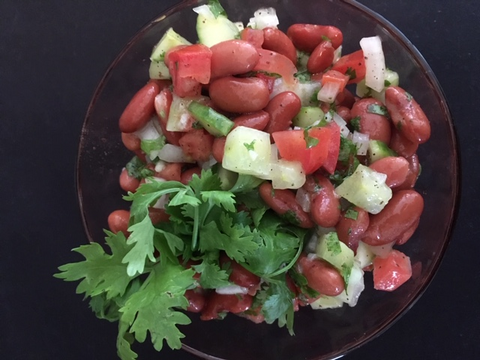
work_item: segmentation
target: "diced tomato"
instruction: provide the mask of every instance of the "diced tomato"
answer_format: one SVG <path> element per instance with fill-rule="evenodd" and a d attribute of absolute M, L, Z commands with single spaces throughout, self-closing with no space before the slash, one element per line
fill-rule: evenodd
<path fill-rule="evenodd" d="M 243 29 L 240 35 L 242 40 L 249 42 L 257 48 L 261 48 L 263 44 L 264 40 L 264 35 L 263 31 L 258 29 L 253 29 L 248 27 L 244 29 Z"/>
<path fill-rule="evenodd" d="M 336 70 L 331 69 L 323 73 L 321 83 L 322 81 L 322 86 L 324 86 L 331 83 L 333 84 L 337 84 L 338 85 L 339 93 L 343 91 L 349 80 L 349 79 L 348 75 L 346 75 Z"/>
<path fill-rule="evenodd" d="M 156 97 L 155 100 L 155 109 L 159 119 L 159 123 L 163 134 L 166 138 L 168 143 L 179 146 L 179 140 L 184 134 L 180 132 L 173 132 L 166 130 L 167 123 L 170 110 L 173 98 L 172 94 L 168 88 L 164 88 Z"/>
<path fill-rule="evenodd" d="M 328 173 L 333 174 L 335 170 L 338 159 L 340 148 L 340 128 L 335 122 L 331 122 L 328 127 L 331 131 L 330 141 L 329 146 L 328 153 L 327 157 L 322 166 Z"/>
<path fill-rule="evenodd" d="M 257 49 L 260 56 L 259 62 L 257 64 L 253 69 L 253 71 L 264 71 L 268 73 L 277 74 L 281 75 L 284 81 L 288 84 L 292 84 L 296 81 L 294 75 L 297 71 L 296 67 L 290 59 L 283 55 L 270 50 L 261 49 Z"/>
<path fill-rule="evenodd" d="M 359 82 L 365 78 L 366 71 L 365 62 L 362 49 L 357 51 L 343 56 L 333 65 L 334 66 L 330 69 L 338 71 L 342 73 L 350 76 L 349 84 L 355 83 Z"/>
<path fill-rule="evenodd" d="M 406 282 L 412 275 L 412 270 L 410 258 L 398 250 L 392 250 L 386 258 L 376 257 L 373 262 L 373 272 L 374 288 L 378 290 L 389 291 L 393 291 Z"/>
<path fill-rule="evenodd" d="M 202 44 L 192 44 L 194 45 L 180 46 L 176 47 L 168 51 L 165 56 L 165 62 L 172 77 L 175 94 L 181 97 L 192 96 L 199 96 L 201 89 L 201 84 L 209 84 L 211 73 L 211 59 L 212 53 L 209 47 Z"/>
<path fill-rule="evenodd" d="M 308 136 L 311 138 L 319 141 L 308 149 L 303 130 L 291 130 L 275 132 L 272 135 L 281 157 L 286 160 L 295 161 L 299 161 L 302 165 L 302 167 L 306 174 L 310 174 L 319 169 L 327 158 L 329 152 L 332 130 L 326 127 L 308 129 Z"/>

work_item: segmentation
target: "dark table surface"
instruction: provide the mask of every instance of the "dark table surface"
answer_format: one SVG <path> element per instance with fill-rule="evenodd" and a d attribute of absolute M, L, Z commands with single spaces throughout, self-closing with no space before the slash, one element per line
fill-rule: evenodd
<path fill-rule="evenodd" d="M 147 22 L 176 1 L 172 0 L 32 1 L 1 0 L 0 5 L 0 151 L 0 358 L 14 360 L 115 359 L 115 326 L 96 319 L 79 296 L 74 294 L 75 285 L 52 278 L 57 266 L 75 259 L 69 250 L 86 241 L 77 201 L 74 174 L 77 149 L 82 122 L 95 87 L 106 69 L 128 40 Z M 445 91 L 453 116 L 460 146 L 463 172 L 461 206 L 451 243 L 436 277 L 417 304 L 385 333 L 349 355 L 345 359 L 480 359 L 480 291 L 478 211 L 480 170 L 479 165 L 479 107 L 480 2 L 464 0 L 434 1 L 405 0 L 401 1 L 363 0 L 362 3 L 374 9 L 398 27 L 417 47 L 432 67 Z M 180 351 L 174 352 L 164 349 L 161 359 L 195 359 L 192 355 Z M 149 350 L 141 351 L 140 359 L 155 358 Z"/>

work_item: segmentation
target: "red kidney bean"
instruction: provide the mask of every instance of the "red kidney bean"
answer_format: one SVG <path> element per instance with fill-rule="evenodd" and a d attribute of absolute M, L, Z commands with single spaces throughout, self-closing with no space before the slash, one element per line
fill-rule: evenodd
<path fill-rule="evenodd" d="M 284 215 L 289 212 L 296 217 L 300 227 L 305 228 L 310 228 L 314 227 L 314 224 L 307 213 L 302 209 L 300 205 L 296 202 L 295 195 L 292 191 L 288 190 L 273 189 L 272 185 L 268 182 L 264 182 L 259 188 L 259 192 L 262 199 L 279 215 Z"/>
<path fill-rule="evenodd" d="M 349 123 L 352 118 L 350 109 L 348 107 L 344 106 L 337 106 L 337 114 L 348 123 Z"/>
<path fill-rule="evenodd" d="M 417 224 L 418 226 L 418 220 L 423 211 L 424 204 L 423 197 L 417 192 L 413 190 L 401 190 L 394 193 L 392 198 L 382 211 L 378 214 L 370 216 L 370 224 L 362 239 L 366 244 L 375 246 L 380 245 L 384 245 L 402 239 L 405 233 L 409 232 Z"/>
<path fill-rule="evenodd" d="M 121 173 L 119 178 L 119 182 L 120 186 L 124 191 L 129 192 L 135 192 L 138 187 L 140 184 L 140 180 L 136 179 L 136 178 L 129 175 L 127 169 L 124 168 Z"/>
<path fill-rule="evenodd" d="M 409 169 L 407 174 L 406 179 L 402 185 L 398 186 L 395 190 L 399 190 L 412 189 L 415 185 L 419 175 L 421 167 L 419 161 L 417 154 L 413 154 L 413 155 L 405 159 L 407 160 L 409 165 Z"/>
<path fill-rule="evenodd" d="M 214 140 L 214 137 L 203 129 L 194 129 L 184 134 L 179 141 L 179 144 L 186 155 L 191 157 L 193 160 L 202 162 L 207 161 L 212 153 L 212 148 Z"/>
<path fill-rule="evenodd" d="M 311 54 L 308 60 L 307 65 L 307 70 L 311 73 L 318 73 L 322 72 L 328 68 L 332 63 L 334 59 L 334 54 L 335 50 L 332 45 L 331 41 L 323 41 L 318 45 L 317 45 Z"/>
<path fill-rule="evenodd" d="M 405 137 L 402 133 L 392 126 L 391 137 L 389 147 L 393 150 L 399 155 L 405 158 L 409 157 L 416 153 L 419 146 L 419 144 L 411 141 Z"/>
<path fill-rule="evenodd" d="M 236 294 L 232 295 L 223 295 L 213 292 L 208 296 L 206 305 L 204 307 L 200 317 L 202 321 L 203 320 L 210 320 L 217 319 L 219 313 L 224 312 L 239 313 L 243 312 L 247 310 L 251 307 L 253 300 L 252 296 L 248 295 L 240 295 Z"/>
<path fill-rule="evenodd" d="M 310 53 L 313 52 L 316 46 L 327 38 L 331 41 L 334 48 L 338 48 L 343 43 L 343 35 L 339 28 L 332 26 L 328 26 L 308 24 L 294 24 L 289 27 L 287 31 L 287 36 L 290 37 L 295 47 L 300 50 Z"/>
<path fill-rule="evenodd" d="M 151 220 L 154 225 L 158 224 L 162 222 L 168 222 L 170 217 L 170 215 L 166 213 L 167 212 L 163 209 L 156 208 L 150 207 L 149 210 L 149 216 Z"/>
<path fill-rule="evenodd" d="M 311 202 L 310 214 L 314 222 L 321 227 L 334 227 L 340 219 L 341 212 L 340 201 L 336 195 L 332 184 L 326 177 L 319 175 L 313 175 L 308 181 L 308 185 L 304 188 L 313 194 Z"/>
<path fill-rule="evenodd" d="M 128 231 L 130 215 L 130 212 L 126 210 L 116 210 L 109 214 L 109 215 L 107 220 L 109 229 L 114 233 L 123 232 L 127 237 L 128 235 Z"/>
<path fill-rule="evenodd" d="M 242 78 L 236 78 L 231 76 L 227 76 L 212 81 L 209 88 L 209 93 L 212 100 L 216 106 L 225 111 L 235 113 L 242 113 L 255 112 L 263 109 L 268 104 L 270 95 L 267 83 L 261 79 L 256 77 Z"/>
<path fill-rule="evenodd" d="M 200 289 L 190 289 L 185 292 L 185 296 L 189 302 L 189 304 L 187 308 L 187 311 L 195 313 L 200 313 L 203 309 L 205 306 L 206 301 L 205 296 L 202 290 Z"/>
<path fill-rule="evenodd" d="M 265 49 L 274 51 L 283 55 L 290 59 L 295 65 L 297 62 L 297 52 L 290 38 L 283 32 L 277 28 L 268 27 L 263 29 L 264 41 L 262 47 Z"/>
<path fill-rule="evenodd" d="M 278 131 L 286 130 L 290 128 L 292 123 L 292 119 L 297 115 L 301 108 L 301 100 L 294 92 L 286 91 L 275 95 L 270 101 L 264 110 L 270 115 L 270 120 L 264 130 L 265 132 L 272 133 Z"/>
<path fill-rule="evenodd" d="M 365 98 L 359 100 L 353 104 L 351 111 L 351 118 L 360 117 L 360 132 L 364 134 L 368 134 L 371 140 L 379 140 L 388 144 L 390 142 L 391 132 L 391 127 L 389 119 L 383 115 L 372 113 L 372 107 L 384 106 L 381 102 L 373 98 Z"/>
<path fill-rule="evenodd" d="M 229 75 L 234 75 L 246 73 L 252 70 L 259 60 L 259 55 L 254 45 L 244 40 L 229 40 L 218 43 L 210 48 L 212 52 L 211 65 L 211 79 L 222 77 Z"/>
<path fill-rule="evenodd" d="M 393 189 L 398 187 L 402 185 L 405 181 L 409 172 L 409 162 L 405 158 L 401 157 L 392 156 L 388 156 L 378 160 L 370 164 L 369 168 L 380 173 L 387 174 L 386 185 Z"/>
<path fill-rule="evenodd" d="M 368 212 L 359 207 L 356 206 L 351 209 L 356 214 L 356 218 L 352 218 L 353 216 L 349 216 L 347 211 L 343 211 L 338 222 L 335 227 L 339 240 L 346 244 L 349 248 L 355 251 L 358 247 L 358 243 L 364 233 L 367 229 L 369 225 L 369 216 Z"/>
<path fill-rule="evenodd" d="M 141 151 L 141 140 L 135 134 L 131 133 L 121 133 L 122 142 L 127 149 L 134 152 Z"/>
<path fill-rule="evenodd" d="M 248 294 L 254 296 L 257 291 L 260 287 L 261 279 L 256 275 L 252 273 L 236 262 L 225 255 L 221 255 L 220 262 L 223 266 L 225 264 L 229 264 L 231 271 L 229 278 L 229 281 L 237 285 L 248 289 Z"/>
<path fill-rule="evenodd" d="M 149 81 L 146 85 L 141 88 L 132 98 L 120 117 L 119 122 L 120 130 L 125 133 L 132 133 L 142 128 L 150 119 L 154 113 L 154 105 L 155 97 L 160 93 L 160 86 L 154 81 Z"/>
<path fill-rule="evenodd" d="M 160 171 L 156 172 L 155 171 L 155 176 L 163 179 L 167 181 L 181 181 L 181 177 L 182 165 L 181 163 L 165 163 L 165 165 Z"/>
<path fill-rule="evenodd" d="M 412 226 L 402 234 L 402 236 L 396 240 L 396 244 L 399 245 L 401 245 L 407 242 L 413 235 L 417 228 L 419 224 L 420 218 L 418 218 L 416 222 L 412 224 Z"/>
<path fill-rule="evenodd" d="M 185 134 L 181 132 L 171 132 L 166 129 L 171 105 L 173 99 L 173 95 L 169 89 L 163 89 L 155 98 L 155 108 L 163 135 L 164 135 L 168 143 L 178 146 L 180 138 Z"/>
<path fill-rule="evenodd" d="M 215 138 L 213 143 L 212 150 L 212 154 L 214 158 L 218 163 L 222 163 L 224 155 L 224 151 L 225 147 L 226 137 L 217 137 L 219 138 Z"/>
<path fill-rule="evenodd" d="M 201 170 L 203 170 L 199 167 L 194 167 L 184 171 L 181 175 L 181 182 L 186 185 L 187 184 L 191 181 L 192 178 L 195 174 L 199 176 L 201 175 Z"/>
<path fill-rule="evenodd" d="M 335 102 L 338 108 L 339 106 L 343 106 L 349 108 L 347 109 L 351 109 L 353 105 L 357 100 L 354 94 L 346 88 L 344 90 L 337 95 Z"/>
<path fill-rule="evenodd" d="M 261 110 L 256 112 L 240 115 L 233 120 L 235 124 L 234 127 L 242 126 L 252 128 L 258 130 L 263 131 L 269 122 L 270 120 L 270 114 L 265 111 Z"/>
<path fill-rule="evenodd" d="M 242 30 L 240 34 L 241 39 L 250 43 L 256 47 L 257 48 L 261 48 L 263 44 L 264 40 L 264 35 L 262 30 L 258 29 L 254 29 L 247 27 Z"/>
<path fill-rule="evenodd" d="M 261 311 L 261 307 L 259 307 L 255 309 L 248 309 L 250 310 L 246 313 L 243 313 L 239 314 L 239 316 L 247 319 L 255 323 L 255 324 L 259 324 L 265 321 L 265 318 L 262 312 Z"/>
<path fill-rule="evenodd" d="M 385 104 L 391 116 L 394 125 L 406 138 L 415 143 L 425 143 L 430 138 L 431 132 L 430 122 L 418 103 L 402 88 L 394 86 L 390 86 L 385 91 Z"/>
<path fill-rule="evenodd" d="M 344 280 L 338 270 L 326 261 L 318 258 L 314 259 L 310 259 L 306 256 L 302 254 L 297 261 L 297 270 L 305 276 L 310 287 L 322 295 L 333 296 L 339 295 L 344 290 L 345 286 Z"/>

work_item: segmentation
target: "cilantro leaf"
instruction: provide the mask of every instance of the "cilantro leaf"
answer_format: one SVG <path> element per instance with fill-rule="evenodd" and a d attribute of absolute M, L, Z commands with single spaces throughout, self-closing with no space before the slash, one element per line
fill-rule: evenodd
<path fill-rule="evenodd" d="M 334 256 L 340 254 L 342 252 L 338 237 L 336 232 L 331 232 L 325 235 L 326 246 L 328 251 Z"/>
<path fill-rule="evenodd" d="M 353 220 L 357 220 L 358 216 L 358 211 L 351 207 L 347 209 L 345 213 L 345 218 L 351 219 Z"/>
<path fill-rule="evenodd" d="M 387 109 L 385 106 L 376 104 L 370 104 L 367 108 L 367 112 L 373 114 L 381 115 L 384 116 L 389 117 L 389 114 Z"/>
<path fill-rule="evenodd" d="M 256 139 L 255 141 L 255 139 L 250 143 L 244 143 L 245 148 L 249 151 L 254 151 L 255 149 L 254 147 Z"/>
<path fill-rule="evenodd" d="M 349 79 L 352 80 L 356 79 L 357 75 L 356 74 L 356 70 L 354 68 L 348 67 L 345 73 L 347 75 L 351 78 Z"/>
<path fill-rule="evenodd" d="M 119 310 L 122 314 L 120 321 L 130 325 L 129 332 L 134 334 L 136 341 L 144 342 L 149 332 L 155 349 L 159 352 L 163 347 L 164 339 L 170 348 L 175 349 L 181 348 L 181 340 L 184 336 L 177 327 L 177 325 L 186 325 L 191 322 L 187 315 L 175 309 L 178 308 L 187 309 L 188 301 L 184 296 L 185 291 L 194 285 L 194 271 L 178 264 L 160 263 L 153 267 L 148 277 L 141 288 L 128 299 L 123 307 Z"/>
<path fill-rule="evenodd" d="M 154 172 L 146 167 L 146 163 L 143 162 L 139 157 L 135 156 L 126 164 L 126 169 L 129 175 L 130 176 L 140 180 L 154 175 Z"/>
<path fill-rule="evenodd" d="M 138 358 L 138 354 L 131 350 L 131 346 L 134 340 L 132 335 L 128 331 L 128 326 L 125 322 L 119 321 L 117 340 L 117 354 L 121 360 L 134 360 Z"/>
<path fill-rule="evenodd" d="M 124 256 L 122 263 L 128 264 L 127 269 L 127 274 L 134 277 L 137 273 L 142 274 L 144 270 L 146 258 L 153 262 L 155 261 L 154 252 L 154 242 L 155 228 L 152 223 L 150 217 L 146 216 L 142 221 L 130 226 L 128 231 L 132 232 L 127 240 L 127 244 L 133 245 L 132 249 Z"/>
<path fill-rule="evenodd" d="M 353 129 L 359 132 L 361 132 L 361 128 L 360 123 L 361 119 L 360 116 L 356 116 L 350 120 L 350 124 Z"/>
<path fill-rule="evenodd" d="M 165 136 L 161 136 L 155 139 L 145 139 L 141 140 L 141 149 L 142 151 L 150 156 L 153 152 L 157 152 L 163 148 L 165 146 L 166 140 Z"/>
<path fill-rule="evenodd" d="M 310 128 L 306 128 L 304 131 L 304 138 L 306 143 L 307 149 L 313 148 L 314 147 L 317 145 L 318 145 L 319 141 L 318 139 L 310 136 L 309 133 Z"/>
<path fill-rule="evenodd" d="M 200 273 L 200 284 L 202 288 L 207 289 L 213 289 L 217 288 L 231 285 L 232 284 L 228 281 L 229 277 L 229 273 L 225 270 L 220 268 L 221 267 L 217 264 L 204 259 L 201 264 L 192 266 L 196 272 Z"/>
<path fill-rule="evenodd" d="M 251 175 L 241 174 L 240 173 L 234 185 L 229 191 L 236 194 L 238 193 L 242 193 L 250 191 L 257 188 L 264 180 L 258 178 Z"/>
<path fill-rule="evenodd" d="M 230 212 L 234 212 L 236 211 L 235 207 L 235 203 L 234 194 L 230 192 L 222 191 L 204 191 L 201 193 L 201 197 L 204 202 L 210 202 L 215 205 L 223 207 L 226 210 Z"/>
<path fill-rule="evenodd" d="M 130 251 L 131 247 L 126 242 L 125 236 L 121 232 L 114 234 L 107 231 L 106 243 L 113 253 L 108 255 L 98 243 L 92 243 L 81 246 L 73 250 L 84 256 L 85 260 L 80 262 L 63 265 L 59 267 L 60 273 L 55 274 L 54 277 L 69 281 L 73 281 L 82 280 L 79 284 L 76 289 L 77 294 L 84 294 L 91 297 L 105 293 L 107 300 L 124 294 L 129 283 L 133 279 L 127 274 L 126 265 L 122 263 L 123 257 Z"/>

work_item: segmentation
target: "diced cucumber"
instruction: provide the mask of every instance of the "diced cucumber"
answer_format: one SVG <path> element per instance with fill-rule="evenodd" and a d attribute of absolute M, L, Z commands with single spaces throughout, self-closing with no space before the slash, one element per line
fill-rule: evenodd
<path fill-rule="evenodd" d="M 226 191 L 231 189 L 235 184 L 238 178 L 238 173 L 233 172 L 226 169 L 219 165 L 218 170 L 218 175 L 220 179 L 221 183 L 221 188 Z"/>
<path fill-rule="evenodd" d="M 375 256 L 375 254 L 373 253 L 368 245 L 361 241 L 359 241 L 355 256 L 355 262 L 357 262 L 362 269 L 372 264 Z"/>
<path fill-rule="evenodd" d="M 193 101 L 189 104 L 188 109 L 193 116 L 202 126 L 206 130 L 211 134 L 218 137 L 221 136 L 226 136 L 230 132 L 234 125 L 234 122 L 229 119 L 225 116 L 212 109 L 211 107 L 204 105 L 196 101 Z"/>
<path fill-rule="evenodd" d="M 160 40 L 155 46 L 150 57 L 151 61 L 149 71 L 150 78 L 155 79 L 170 79 L 171 77 L 168 68 L 164 62 L 164 57 L 167 51 L 176 46 L 181 45 L 190 45 L 191 43 L 173 30 L 172 28 L 169 28 Z"/>
<path fill-rule="evenodd" d="M 330 309 L 339 308 L 343 306 L 344 302 L 337 296 L 328 296 L 323 295 L 310 304 L 313 310 Z"/>
<path fill-rule="evenodd" d="M 306 176 L 303 171 L 301 163 L 296 161 L 289 161 L 281 159 L 276 161 L 272 161 L 270 164 L 270 173 L 268 179 L 272 180 L 272 187 L 275 189 L 298 189 L 303 186 L 306 180 Z"/>
<path fill-rule="evenodd" d="M 372 214 L 378 214 L 385 206 L 392 197 L 392 190 L 385 183 L 386 175 L 377 172 L 361 164 L 359 164 L 352 175 L 344 179 L 343 183 L 336 188 L 335 191 L 338 195 L 344 198 L 353 204 L 362 208 L 366 211 Z"/>
<path fill-rule="evenodd" d="M 336 232 L 331 232 L 320 236 L 316 250 L 316 255 L 325 260 L 338 269 L 343 276 L 346 284 L 348 284 L 351 270 L 354 264 L 354 252 L 345 244 L 339 240 Z"/>
<path fill-rule="evenodd" d="M 265 132 L 243 126 L 239 126 L 234 129 L 227 135 L 225 145 L 224 155 L 222 165 L 226 169 L 242 174 L 248 174 L 263 178 L 269 177 L 270 171 L 271 148 L 270 141 L 270 134 Z"/>
<path fill-rule="evenodd" d="M 359 82 L 356 87 L 356 95 L 360 97 L 372 97 L 384 103 L 385 101 L 385 89 L 389 86 L 399 86 L 399 77 L 398 73 L 389 69 L 385 69 L 385 88 L 380 93 L 366 86 L 365 79 Z"/>
<path fill-rule="evenodd" d="M 200 43 L 210 47 L 223 41 L 235 39 L 239 37 L 240 32 L 238 26 L 227 18 L 225 15 L 221 14 L 214 15 L 210 9 L 209 5 L 203 5 L 193 9 L 198 13 L 196 27 L 198 37 Z"/>
<path fill-rule="evenodd" d="M 368 159 L 370 164 L 376 161 L 385 157 L 392 156 L 397 156 L 396 152 L 389 148 L 387 144 L 379 140 L 370 140 L 367 152 Z"/>
<path fill-rule="evenodd" d="M 300 109 L 298 114 L 294 117 L 292 121 L 294 126 L 297 126 L 302 128 L 306 128 L 310 126 L 323 119 L 325 115 L 323 111 L 319 107 L 309 106 L 305 106 Z"/>
<path fill-rule="evenodd" d="M 168 131 L 177 132 L 184 132 L 190 130 L 195 119 L 191 114 L 188 109 L 190 104 L 194 101 L 206 101 L 207 97 L 186 97 L 182 98 L 173 93 L 172 96 L 172 102 L 169 111 L 166 128 Z"/>

